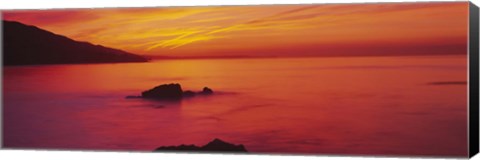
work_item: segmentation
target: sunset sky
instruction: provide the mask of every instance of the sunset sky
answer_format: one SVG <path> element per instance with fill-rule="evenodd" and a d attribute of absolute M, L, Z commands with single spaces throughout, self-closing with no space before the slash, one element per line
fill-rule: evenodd
<path fill-rule="evenodd" d="M 285 5 L 235 6 L 134 8 L 47 10 L 16 10 L 2 11 L 4 19 L 37 26 L 46 30 L 78 40 L 120 49 L 141 55 L 180 56 L 325 56 L 348 55 L 409 55 L 432 54 L 466 54 L 468 21 L 468 2 L 451 2 L 449 3 L 388 3 L 364 4 Z"/>

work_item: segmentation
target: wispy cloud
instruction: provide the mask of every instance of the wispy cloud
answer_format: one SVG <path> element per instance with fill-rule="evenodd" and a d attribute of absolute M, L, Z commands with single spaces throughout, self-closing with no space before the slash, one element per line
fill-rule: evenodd
<path fill-rule="evenodd" d="M 198 52 L 207 53 L 247 50 L 247 49 L 265 52 L 276 46 L 318 46 L 322 44 L 361 44 L 368 43 L 369 47 L 376 43 L 384 45 L 388 44 L 417 42 L 423 44 L 428 42 L 430 46 L 440 43 L 446 43 L 449 39 L 456 40 L 466 36 L 466 20 L 459 18 L 468 14 L 466 7 L 468 3 L 462 2 L 453 3 L 394 3 L 360 4 L 297 5 L 234 6 L 200 7 L 129 8 L 107 9 L 48 10 L 4 11 L 4 19 L 15 20 L 40 27 L 75 39 L 124 49 L 132 52 L 145 54 L 170 53 L 178 52 L 182 54 Z"/>

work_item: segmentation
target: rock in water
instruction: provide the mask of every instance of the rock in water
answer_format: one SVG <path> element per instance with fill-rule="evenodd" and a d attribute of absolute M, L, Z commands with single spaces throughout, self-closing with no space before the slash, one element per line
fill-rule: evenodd
<path fill-rule="evenodd" d="M 196 93 L 192 91 L 188 90 L 183 92 L 183 97 L 191 97 L 195 96 Z"/>
<path fill-rule="evenodd" d="M 204 151 L 214 151 L 233 152 L 248 152 L 242 144 L 238 145 L 233 144 L 225 142 L 217 138 L 200 148 Z"/>
<path fill-rule="evenodd" d="M 176 83 L 171 83 L 173 84 L 166 84 L 160 85 L 152 89 L 142 92 L 142 97 L 145 98 L 157 99 L 174 100 L 178 100 L 182 98 L 183 94 L 182 88 L 181 88 L 180 84 Z"/>
<path fill-rule="evenodd" d="M 202 91 L 199 93 L 201 94 L 210 95 L 208 94 L 213 94 L 213 90 L 207 87 L 204 87 Z"/>
<path fill-rule="evenodd" d="M 201 148 L 200 147 L 193 145 L 185 145 L 183 144 L 179 146 L 164 146 L 160 147 L 153 151 L 197 151 Z"/>
<path fill-rule="evenodd" d="M 166 146 L 160 147 L 154 150 L 155 151 L 194 151 L 205 152 L 203 151 L 210 152 L 248 152 L 244 146 L 242 144 L 238 145 L 233 144 L 225 142 L 219 139 L 215 139 L 205 145 L 200 147 L 193 145 L 185 145 L 183 144 L 179 146 Z"/>
<path fill-rule="evenodd" d="M 128 99 L 141 98 L 143 97 L 141 96 L 127 96 L 124 98 Z"/>
<path fill-rule="evenodd" d="M 185 91 L 183 91 L 180 84 L 176 83 L 172 83 L 170 84 L 166 84 L 160 85 L 152 89 L 142 92 L 141 96 L 138 97 L 134 96 L 128 96 L 125 98 L 144 98 L 162 100 L 179 100 L 183 98 L 193 97 L 197 95 L 197 94 L 204 95 L 209 95 L 213 94 L 213 90 L 207 87 L 204 87 L 202 91 L 198 92 L 194 92 L 189 90 Z"/>

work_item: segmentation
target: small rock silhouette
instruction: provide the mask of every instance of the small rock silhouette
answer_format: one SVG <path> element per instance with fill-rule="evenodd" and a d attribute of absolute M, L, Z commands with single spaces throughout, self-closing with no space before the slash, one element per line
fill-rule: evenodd
<path fill-rule="evenodd" d="M 200 94 L 204 94 L 208 95 L 209 94 L 213 94 L 213 90 L 207 87 L 204 87 L 202 91 L 201 90 Z"/>
<path fill-rule="evenodd" d="M 248 152 L 245 147 L 241 144 L 237 145 L 229 143 L 228 143 L 217 138 L 207 144 L 203 146 L 199 147 L 194 145 L 185 145 L 183 144 L 179 146 L 163 146 L 156 149 L 153 151 L 194 151 L 205 152 L 203 151 L 210 152 Z"/>
<path fill-rule="evenodd" d="M 141 93 L 141 96 L 128 96 L 125 98 L 146 98 L 150 99 L 167 100 L 180 100 L 183 98 L 193 97 L 196 95 L 209 95 L 213 94 L 213 90 L 207 87 L 204 87 L 202 91 L 198 92 L 191 91 L 189 90 L 183 91 L 181 85 L 177 83 L 173 83 L 169 84 L 163 84 L 155 87 L 149 90 L 145 91 Z"/>
<path fill-rule="evenodd" d="M 180 84 L 176 84 L 172 83 L 173 84 L 166 84 L 160 85 L 152 89 L 142 92 L 142 94 L 141 94 L 143 98 L 162 99 L 170 99 L 172 100 L 181 99 L 183 95 L 183 92 L 181 87 Z"/>

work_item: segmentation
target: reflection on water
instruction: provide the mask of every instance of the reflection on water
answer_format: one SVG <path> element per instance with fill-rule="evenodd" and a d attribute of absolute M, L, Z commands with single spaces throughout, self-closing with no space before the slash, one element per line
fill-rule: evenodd
<path fill-rule="evenodd" d="M 244 144 L 249 151 L 260 153 L 344 154 L 415 155 L 435 155 L 464 156 L 467 152 L 467 118 L 466 97 L 467 85 L 428 85 L 439 82 L 466 82 L 466 56 L 424 57 L 390 57 L 247 59 L 186 60 L 166 60 L 146 63 L 30 66 L 4 68 L 4 146 L 8 148 L 52 148 L 150 151 L 160 146 L 186 144 L 202 145 L 216 137 L 232 143 Z M 219 92 L 213 96 L 197 97 L 171 103 L 138 99 L 124 99 L 128 95 L 134 95 L 160 84 L 173 82 L 180 83 L 184 89 L 193 90 L 207 86 Z"/>

